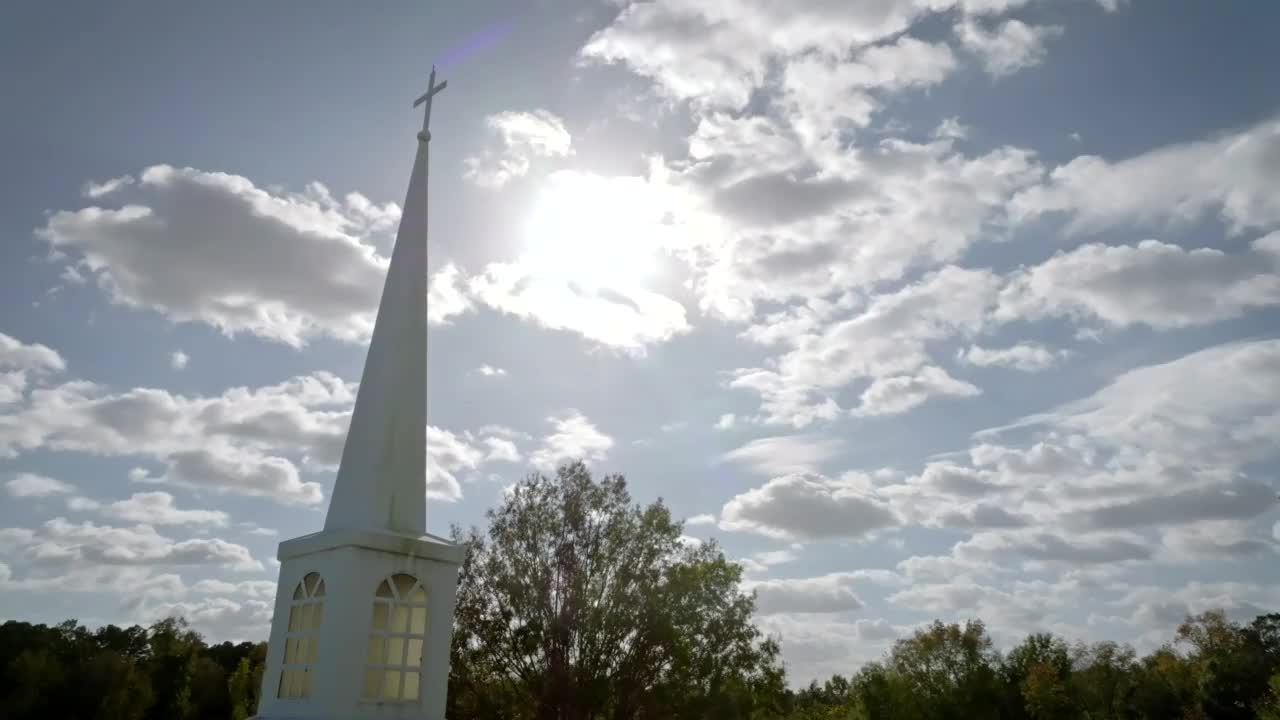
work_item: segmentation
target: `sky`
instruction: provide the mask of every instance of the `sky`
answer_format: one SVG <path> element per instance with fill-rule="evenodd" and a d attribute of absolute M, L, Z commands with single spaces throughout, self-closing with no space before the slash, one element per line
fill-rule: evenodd
<path fill-rule="evenodd" d="M 1156 648 L 1186 613 L 1221 607 L 1240 620 L 1280 606 L 1280 445 L 1280 86 L 1272 81 L 1280 6 L 1183 0 L 800 0 L 784 5 L 763 0 L 539 0 L 528 2 L 6 4 L 0 28 L 0 144 L 0 619 L 143 624 L 179 612 L 211 640 L 265 639 L 275 588 L 277 543 L 321 528 L 422 122 L 412 107 L 434 62 L 448 85 L 432 109 L 429 331 L 428 530 L 478 524 L 520 477 L 581 457 L 598 473 L 623 473 L 637 502 L 665 501 L 692 542 L 717 541 L 757 595 L 757 624 L 779 638 L 792 683 L 851 671 L 927 621 L 983 618 L 1002 647 L 1035 630 Z"/>

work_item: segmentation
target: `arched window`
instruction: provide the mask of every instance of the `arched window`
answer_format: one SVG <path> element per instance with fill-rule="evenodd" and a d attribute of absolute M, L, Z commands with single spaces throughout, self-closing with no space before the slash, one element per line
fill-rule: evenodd
<path fill-rule="evenodd" d="M 381 582 L 376 591 L 373 603 L 370 635 L 368 644 L 363 696 L 365 700 L 386 701 L 417 701 L 419 697 L 420 675 L 427 614 L 427 596 L 425 590 L 415 577 L 407 574 L 395 574 Z"/>
<path fill-rule="evenodd" d="M 284 658 L 278 688 L 278 698 L 305 698 L 310 696 L 312 684 L 312 673 L 318 651 L 318 630 L 322 624 L 325 589 L 324 581 L 318 573 L 310 572 L 300 581 L 293 593 L 289 615 Z"/>

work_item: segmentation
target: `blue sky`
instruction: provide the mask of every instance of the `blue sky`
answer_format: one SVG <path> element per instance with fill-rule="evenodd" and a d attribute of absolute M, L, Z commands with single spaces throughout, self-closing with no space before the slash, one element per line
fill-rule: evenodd
<path fill-rule="evenodd" d="M 46 621 L 141 622 L 181 611 L 213 638 L 265 638 L 279 541 L 320 527 L 412 158 L 418 114 L 409 109 L 434 61 L 450 84 L 432 112 L 429 528 L 476 523 L 515 478 L 573 455 L 628 478 L 637 500 L 666 499 L 694 542 L 715 536 L 760 596 L 759 624 L 780 636 L 794 680 L 848 671 L 924 621 L 982 616 L 1007 640 L 1033 630 L 1158 644 L 1183 613 L 1221 605 L 1242 616 L 1277 606 L 1276 447 L 1280 401 L 1280 90 L 1266 75 L 1280 60 L 1270 35 L 1280 11 L 1260 3 L 1063 0 L 881 0 L 865 3 L 802 2 L 780 17 L 761 1 L 544 2 L 523 3 L 350 3 L 12 5 L 0 30 L 5 189 L 0 200 L 0 616 Z"/>

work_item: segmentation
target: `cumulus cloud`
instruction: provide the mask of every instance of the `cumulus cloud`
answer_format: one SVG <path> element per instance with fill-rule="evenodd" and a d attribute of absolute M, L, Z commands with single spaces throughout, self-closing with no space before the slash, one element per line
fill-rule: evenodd
<path fill-rule="evenodd" d="M 229 522 L 229 515 L 223 511 L 181 509 L 177 507 L 171 494 L 159 491 L 135 493 L 126 499 L 113 502 L 102 506 L 101 513 L 106 517 L 130 522 L 160 525 L 179 525 L 183 526 L 204 525 L 216 527 L 226 527 Z"/>
<path fill-rule="evenodd" d="M 928 344 L 937 340 L 974 335 L 988 324 L 989 310 L 996 298 L 1000 280 L 990 272 L 947 267 L 895 292 L 878 296 L 850 318 L 828 324 L 818 332 L 806 332 L 788 341 L 794 346 L 776 362 L 776 368 L 738 369 L 729 386 L 753 390 L 761 395 L 763 420 L 773 423 L 788 423 L 801 428 L 816 419 L 835 417 L 842 412 L 831 393 L 863 377 L 875 380 L 863 394 L 859 414 L 881 414 L 906 411 L 935 395 L 971 396 L 978 392 L 976 387 L 952 377 L 939 368 L 929 366 Z"/>
<path fill-rule="evenodd" d="M 964 363 L 980 367 L 1005 367 L 1031 373 L 1040 372 L 1054 367 L 1066 355 L 1064 351 L 1054 351 L 1038 343 L 1022 342 L 1006 348 L 989 348 L 978 345 L 972 345 L 957 352 L 957 359 Z"/>
<path fill-rule="evenodd" d="M 744 582 L 742 589 L 755 592 L 757 613 L 764 615 L 780 613 L 836 613 L 861 609 L 865 605 L 855 592 L 855 586 L 862 580 L 856 572 L 839 572 L 817 577 L 786 579 L 775 579 Z"/>
<path fill-rule="evenodd" d="M 185 352 L 178 350 L 171 353 L 170 358 L 170 367 L 175 370 L 180 370 L 185 369 L 189 361 L 189 357 Z"/>
<path fill-rule="evenodd" d="M 1082 233 L 1133 223 L 1164 226 L 1189 223 L 1214 212 L 1235 234 L 1252 229 L 1265 229 L 1280 223 L 1280 199 L 1274 191 L 1273 179 L 1280 166 L 1280 119 L 1272 118 L 1249 128 L 1205 140 L 1170 145 L 1114 162 L 1095 156 L 1080 156 L 1052 170 L 1045 182 L 1020 191 L 1011 204 L 1011 216 L 1024 221 L 1048 213 L 1064 213 L 1069 232 Z"/>
<path fill-rule="evenodd" d="M 32 376 L 40 377 L 65 370 L 66 366 L 65 360 L 53 349 L 38 343 L 27 344 L 0 331 L 0 407 L 21 401 Z"/>
<path fill-rule="evenodd" d="M 27 404 L 0 415 L 0 456 L 12 457 L 24 450 L 39 448 L 114 456 L 152 458 L 166 466 L 162 480 L 219 491 L 271 497 L 282 502 L 316 504 L 322 497 L 318 483 L 302 480 L 295 462 L 275 453 L 284 452 L 300 457 L 304 466 L 327 469 L 337 466 L 355 387 L 323 371 L 261 388 L 232 388 L 217 396 L 186 397 L 155 388 L 137 388 L 119 393 L 83 380 L 33 390 Z"/>
<path fill-rule="evenodd" d="M 940 368 L 926 365 L 911 375 L 898 375 L 878 378 L 861 394 L 861 405 L 853 410 L 854 415 L 879 415 L 903 413 L 919 406 L 931 398 L 940 396 L 973 397 L 982 393 L 975 385 L 955 378 Z"/>
<path fill-rule="evenodd" d="M 1134 246 L 1084 245 L 1056 255 L 1042 263 L 1014 274 L 1001 292 L 998 315 L 1003 318 L 1034 318 L 1059 315 L 1094 321 L 1113 328 L 1140 324 L 1163 329 L 1202 325 L 1239 316 L 1251 309 L 1280 304 L 1280 231 L 1255 240 L 1249 253 L 1229 254 L 1213 248 L 1190 250 L 1155 240 L 1145 240 Z"/>
<path fill-rule="evenodd" d="M 157 164 L 142 171 L 136 184 L 109 194 L 112 199 L 127 193 L 131 201 L 117 207 L 92 207 L 54 212 L 36 233 L 53 249 L 71 255 L 78 267 L 91 273 L 115 303 L 155 310 L 174 320 L 203 322 L 229 335 L 247 333 L 296 346 L 319 334 L 349 341 L 361 341 L 370 334 L 387 261 L 375 251 L 371 239 L 392 230 L 401 210 L 392 203 L 380 206 L 354 192 L 339 201 L 320 183 L 312 183 L 301 193 L 280 193 L 259 188 L 246 177 Z"/>
<path fill-rule="evenodd" d="M 1064 32 L 1060 26 L 1038 26 L 1028 25 L 1016 19 L 1008 19 L 988 29 L 982 22 L 967 18 L 956 26 L 956 35 L 964 47 L 979 56 L 987 73 L 996 77 L 1004 76 L 1041 63 L 1047 54 L 1046 42 Z"/>
<path fill-rule="evenodd" d="M 589 419 L 577 410 L 570 410 L 559 416 L 548 417 L 547 421 L 554 427 L 553 432 L 544 437 L 540 446 L 529 455 L 531 464 L 543 470 L 552 470 L 562 462 L 576 460 L 592 463 L 603 461 L 607 454 L 614 444 L 613 438 L 599 430 Z"/>
<path fill-rule="evenodd" d="M 876 497 L 869 482 L 861 476 L 849 475 L 836 479 L 814 474 L 793 474 L 772 479 L 764 485 L 733 497 L 722 507 L 720 525 L 722 530 L 752 532 L 776 538 L 820 539 L 855 538 L 899 524 L 899 520 L 886 502 Z"/>
<path fill-rule="evenodd" d="M 11 496 L 19 498 L 33 497 L 38 498 L 69 494 L 75 490 L 74 486 L 62 481 L 46 476 L 30 473 L 19 473 L 5 483 L 6 490 Z"/>
<path fill-rule="evenodd" d="M 161 535 L 148 524 L 140 524 L 129 527 L 98 525 L 91 522 L 73 523 L 61 517 L 55 517 L 27 533 L 19 549 L 24 560 L 38 566 L 69 566 L 73 568 L 97 564 L 113 565 L 170 566 L 208 565 L 239 571 L 261 571 L 263 567 L 244 546 L 216 538 L 199 538 L 177 541 Z"/>
<path fill-rule="evenodd" d="M 466 159 L 464 177 L 479 186 L 494 189 L 500 188 L 511 180 L 527 174 L 534 159 L 564 157 L 572 154 L 571 137 L 561 118 L 544 109 L 537 109 L 531 112 L 501 112 L 488 116 L 485 121 L 486 126 L 495 139 L 494 146 Z"/>

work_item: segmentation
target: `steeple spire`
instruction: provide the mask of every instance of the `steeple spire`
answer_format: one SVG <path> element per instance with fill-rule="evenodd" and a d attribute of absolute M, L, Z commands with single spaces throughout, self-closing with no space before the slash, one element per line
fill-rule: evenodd
<path fill-rule="evenodd" d="M 359 389 L 324 528 L 382 530 L 417 536 L 425 535 L 425 490 L 426 420 L 428 173 L 429 122 L 432 97 L 444 89 L 447 83 L 436 84 L 433 66 L 428 89 L 413 105 L 425 104 L 424 119 L 401 220 Z"/>

